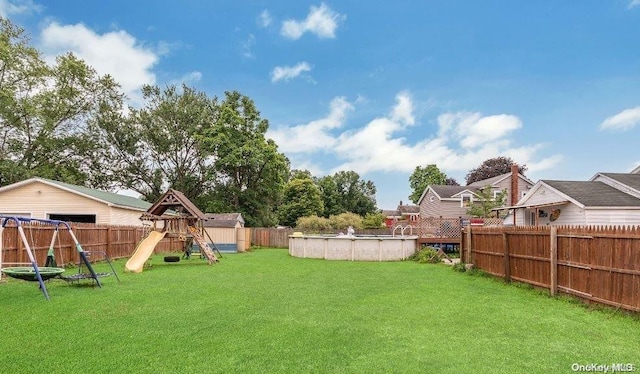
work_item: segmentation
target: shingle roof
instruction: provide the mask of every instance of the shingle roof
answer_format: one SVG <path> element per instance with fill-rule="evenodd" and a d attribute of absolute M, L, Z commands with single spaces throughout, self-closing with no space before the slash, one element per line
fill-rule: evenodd
<path fill-rule="evenodd" d="M 440 198 L 451 198 L 452 196 L 465 190 L 470 190 L 475 191 L 476 189 L 475 187 L 463 186 L 438 185 L 432 185 L 431 188 Z"/>
<path fill-rule="evenodd" d="M 205 213 L 206 220 L 202 222 L 204 227 L 235 227 L 239 221 L 244 228 L 244 221 L 242 217 L 241 213 Z"/>
<path fill-rule="evenodd" d="M 570 197 L 587 207 L 631 207 L 640 206 L 640 199 L 616 189 L 601 182 L 597 181 L 570 181 L 542 180 L 542 182 Z"/>
<path fill-rule="evenodd" d="M 399 205 L 398 207 L 398 211 L 402 214 L 416 214 L 420 212 L 420 207 L 416 205 Z"/>
<path fill-rule="evenodd" d="M 105 191 L 98 190 L 57 181 L 44 178 L 31 178 L 35 181 L 40 181 L 46 184 L 52 185 L 52 184 L 65 189 L 100 200 L 107 203 L 122 207 L 132 208 L 137 210 L 146 211 L 152 204 L 146 201 L 133 197 Z M 29 183 L 30 180 L 24 181 Z"/>
<path fill-rule="evenodd" d="M 600 173 L 603 175 L 610 178 L 615 180 L 636 190 L 640 192 L 640 174 L 620 173 Z"/>

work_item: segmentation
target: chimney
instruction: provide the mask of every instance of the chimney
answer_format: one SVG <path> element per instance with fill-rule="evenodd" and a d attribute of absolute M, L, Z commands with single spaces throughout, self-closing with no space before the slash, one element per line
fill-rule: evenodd
<path fill-rule="evenodd" d="M 514 164 L 511 165 L 511 179 L 510 204 L 511 206 L 516 205 L 516 204 L 518 200 L 518 181 L 519 169 L 518 165 L 514 163 Z"/>

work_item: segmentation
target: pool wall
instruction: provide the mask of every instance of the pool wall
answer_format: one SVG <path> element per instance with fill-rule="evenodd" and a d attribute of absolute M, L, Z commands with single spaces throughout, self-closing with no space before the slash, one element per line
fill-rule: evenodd
<path fill-rule="evenodd" d="M 379 237 L 333 236 L 290 235 L 289 238 L 289 254 L 294 257 L 334 260 L 365 261 L 396 261 L 403 260 L 415 253 L 417 246 L 417 236 Z"/>

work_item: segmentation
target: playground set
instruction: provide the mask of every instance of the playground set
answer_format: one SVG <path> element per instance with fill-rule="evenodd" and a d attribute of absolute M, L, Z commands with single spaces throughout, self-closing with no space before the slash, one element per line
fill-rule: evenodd
<path fill-rule="evenodd" d="M 98 287 L 103 287 L 99 277 L 107 276 L 112 273 L 96 273 L 88 258 L 96 251 L 84 251 L 70 225 L 64 221 L 15 216 L 8 216 L 0 215 L 0 269 L 6 276 L 27 281 L 37 281 L 46 300 L 50 299 L 46 286 L 44 281 L 56 277 L 72 283 L 85 279 L 93 280 Z M 66 229 L 72 240 L 79 256 L 78 273 L 68 276 L 63 275 L 65 268 L 57 267 L 55 256 L 56 241 L 60 248 L 60 228 Z M 16 225 L 18 234 L 29 258 L 30 263 L 10 262 L 3 263 L 2 250 L 3 230 L 11 223 Z M 53 231 L 44 267 L 37 264 L 35 253 L 33 249 L 33 227 L 29 227 L 31 241 L 28 240 L 23 224 L 53 226 Z M 119 279 L 106 252 L 97 251 L 102 253 L 109 264 L 114 275 Z M 84 267 L 89 272 L 82 272 Z M 8 267 L 2 265 L 13 265 Z"/>
<path fill-rule="evenodd" d="M 120 281 L 109 257 L 105 251 L 84 251 L 69 223 L 64 221 L 16 216 L 0 215 L 0 272 L 9 277 L 33 282 L 37 281 L 46 300 L 50 299 L 45 282 L 50 279 L 58 278 L 74 284 L 82 280 L 92 280 L 99 288 L 103 287 L 100 278 L 113 274 Z M 183 242 L 184 258 L 190 258 L 193 251 L 192 243 L 197 243 L 201 258 L 206 259 L 209 265 L 217 263 L 222 256 L 203 226 L 203 221 L 208 219 L 182 192 L 170 189 L 139 218 L 144 221 L 150 221 L 152 229 L 137 245 L 134 252 L 125 265 L 125 271 L 136 273 L 142 272 L 147 261 L 154 252 L 156 246 L 164 237 L 174 237 Z M 56 242 L 61 255 L 60 233 L 62 229 L 67 231 L 79 256 L 78 273 L 64 276 L 65 268 L 57 266 L 55 255 Z M 3 262 L 3 245 L 4 231 L 7 225 L 15 225 L 22 245 L 28 256 L 29 262 Z M 36 258 L 33 231 L 37 226 L 50 226 L 53 232 L 48 249 L 47 257 L 44 266 L 39 266 Z M 98 273 L 94 269 L 89 258 L 96 253 L 103 256 L 111 268 L 112 273 Z M 181 260 L 179 256 L 166 256 L 164 262 L 176 262 Z M 27 237 L 24 224 L 28 224 L 31 241 Z"/>
<path fill-rule="evenodd" d="M 170 189 L 160 198 L 141 216 L 141 220 L 150 222 L 151 229 L 149 233 L 137 246 L 134 252 L 125 265 L 125 271 L 136 273 L 142 272 L 148 260 L 153 253 L 158 243 L 164 238 L 178 238 L 183 244 L 184 257 L 189 258 L 192 253 L 191 243 L 197 243 L 201 257 L 206 259 L 209 265 L 217 263 L 222 256 L 204 228 L 203 223 L 207 218 L 182 192 Z M 181 257 L 173 256 L 166 256 L 164 262 L 178 262 Z"/>

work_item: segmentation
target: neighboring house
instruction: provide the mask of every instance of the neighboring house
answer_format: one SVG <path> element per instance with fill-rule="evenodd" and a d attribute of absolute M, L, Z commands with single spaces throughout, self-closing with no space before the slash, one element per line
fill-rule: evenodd
<path fill-rule="evenodd" d="M 385 217 L 385 224 L 387 228 L 392 228 L 398 225 L 408 225 L 417 226 L 419 221 L 420 213 L 420 207 L 416 205 L 404 205 L 401 200 L 396 210 L 383 210 L 382 212 Z"/>
<path fill-rule="evenodd" d="M 213 242 L 220 251 L 230 252 L 245 251 L 245 233 L 244 224 L 244 220 L 241 213 L 225 213 L 223 214 L 205 213 L 206 220 L 203 221 L 204 229 Z"/>
<path fill-rule="evenodd" d="M 530 192 L 513 206 L 506 208 L 515 213 L 515 225 L 619 225 L 640 224 L 640 174 L 624 173 L 598 173 L 588 181 L 572 181 L 542 180 L 535 184 Z"/>
<path fill-rule="evenodd" d="M 506 191 L 505 203 L 513 205 L 523 196 L 527 193 L 534 184 L 533 182 L 518 172 L 518 165 L 513 165 L 510 172 L 494 177 L 476 182 L 466 186 L 434 185 L 429 185 L 422 194 L 418 203 L 420 209 L 419 214 L 422 219 L 433 218 L 445 218 L 449 219 L 460 218 L 470 218 L 467 214 L 468 207 L 478 198 L 477 192 L 481 189 L 488 186 L 492 189 L 494 197 L 502 191 Z"/>
<path fill-rule="evenodd" d="M 23 216 L 44 219 L 54 219 L 66 221 L 118 225 L 129 225 L 142 226 L 140 217 L 152 204 L 143 200 L 132 197 L 70 184 L 42 178 L 32 178 L 9 185 L 0 188 L 0 214 Z"/>

